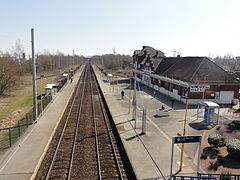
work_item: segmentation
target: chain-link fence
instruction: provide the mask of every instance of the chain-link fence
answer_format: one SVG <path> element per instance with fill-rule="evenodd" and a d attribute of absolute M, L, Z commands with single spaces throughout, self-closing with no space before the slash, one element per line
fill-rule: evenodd
<path fill-rule="evenodd" d="M 16 124 L 12 127 L 0 129 L 0 151 L 1 151 L 12 146 L 12 145 L 21 135 L 28 127 L 30 125 L 34 124 L 33 115 L 33 109 L 32 109 L 27 113 L 26 113 L 24 117 L 22 119 L 18 120 Z M 42 102 L 39 102 L 38 105 L 38 114 L 39 116 L 42 112 L 52 100 L 52 96 L 46 96 L 42 98 Z"/>

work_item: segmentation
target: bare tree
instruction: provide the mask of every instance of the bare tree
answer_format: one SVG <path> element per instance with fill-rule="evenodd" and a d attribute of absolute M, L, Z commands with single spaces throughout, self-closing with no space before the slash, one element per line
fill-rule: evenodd
<path fill-rule="evenodd" d="M 11 58 L 5 57 L 0 57 L 0 95 L 1 95 L 7 90 L 13 86 L 15 85 L 17 78 L 17 68 L 16 64 Z"/>
<path fill-rule="evenodd" d="M 129 67 L 132 60 L 132 57 L 128 55 L 112 54 L 104 54 L 106 55 L 98 56 L 94 56 L 90 59 L 96 62 L 97 63 L 102 64 L 105 68 L 110 69 L 114 69 L 125 68 Z"/>
<path fill-rule="evenodd" d="M 232 54 L 225 54 L 223 57 L 219 56 L 218 56 L 214 58 L 213 59 L 214 62 L 223 68 L 227 70 L 235 70 L 237 67 L 237 61 L 233 56 Z"/>
<path fill-rule="evenodd" d="M 19 64 L 19 68 L 21 73 L 22 73 L 22 61 L 24 61 L 24 57 L 25 55 L 23 45 L 21 43 L 20 39 L 18 39 L 13 47 L 12 46 L 11 53 L 12 55 Z"/>

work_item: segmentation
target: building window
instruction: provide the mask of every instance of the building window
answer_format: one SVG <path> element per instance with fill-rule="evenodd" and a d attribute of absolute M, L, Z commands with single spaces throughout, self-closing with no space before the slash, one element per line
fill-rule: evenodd
<path fill-rule="evenodd" d="M 159 86 L 165 88 L 165 81 L 160 81 Z"/>
<path fill-rule="evenodd" d="M 174 84 L 169 83 L 169 91 L 171 91 L 172 93 L 173 89 Z"/>

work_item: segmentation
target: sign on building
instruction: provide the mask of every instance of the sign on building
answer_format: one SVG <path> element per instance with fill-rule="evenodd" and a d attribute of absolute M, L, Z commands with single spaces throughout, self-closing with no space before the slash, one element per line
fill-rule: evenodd
<path fill-rule="evenodd" d="M 207 89 L 210 89 L 210 86 L 208 85 L 191 85 L 190 88 L 190 92 L 203 92 Z"/>

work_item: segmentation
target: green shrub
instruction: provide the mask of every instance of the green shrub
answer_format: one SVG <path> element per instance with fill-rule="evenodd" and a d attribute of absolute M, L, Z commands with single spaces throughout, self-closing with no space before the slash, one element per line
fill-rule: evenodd
<path fill-rule="evenodd" d="M 233 139 L 229 140 L 226 144 L 227 150 L 230 156 L 231 155 L 232 157 L 239 158 L 240 158 L 240 140 L 238 139 Z"/>
<path fill-rule="evenodd" d="M 210 134 L 208 137 L 208 142 L 209 144 L 214 146 L 215 147 L 221 147 L 225 145 L 225 141 L 223 137 L 219 134 Z"/>

